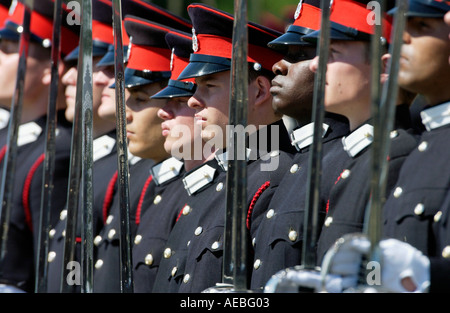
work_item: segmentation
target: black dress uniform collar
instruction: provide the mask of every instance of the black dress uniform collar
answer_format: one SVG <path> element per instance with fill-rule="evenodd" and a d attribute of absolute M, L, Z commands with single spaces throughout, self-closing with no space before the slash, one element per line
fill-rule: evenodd
<path fill-rule="evenodd" d="M 450 101 L 425 109 L 420 113 L 423 124 L 428 132 L 439 127 L 450 124 Z"/>
<path fill-rule="evenodd" d="M 150 170 L 150 172 L 153 176 L 153 180 L 158 186 L 164 183 L 171 181 L 179 175 L 184 164 L 183 162 L 173 157 L 165 160 L 153 166 Z"/>

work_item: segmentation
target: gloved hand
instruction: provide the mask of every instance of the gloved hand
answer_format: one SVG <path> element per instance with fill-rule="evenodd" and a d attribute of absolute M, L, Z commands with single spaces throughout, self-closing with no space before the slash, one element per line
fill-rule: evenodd
<path fill-rule="evenodd" d="M 426 292 L 429 286 L 429 259 L 413 246 L 395 239 L 387 239 L 380 241 L 379 247 L 382 260 L 381 269 L 381 286 L 384 290 L 392 292 L 407 292 L 412 291 L 405 288 L 406 284 L 402 284 L 402 280 L 409 278 L 411 279 L 416 288 L 412 292 Z M 355 281 L 360 272 L 362 256 L 370 251 L 370 241 L 362 235 L 350 234 L 340 238 L 332 248 L 325 255 L 322 265 L 322 270 L 328 275 L 338 275 L 344 278 L 350 278 L 350 281 Z"/>
<path fill-rule="evenodd" d="M 381 269 L 382 275 L 382 284 L 385 288 L 394 292 L 408 292 L 402 284 L 402 280 L 409 277 L 417 288 L 412 292 L 427 292 L 430 284 L 430 260 L 418 250 L 407 243 L 394 239 L 387 239 L 380 242 L 380 248 L 382 253 L 383 261 Z"/>
<path fill-rule="evenodd" d="M 299 288 L 306 289 L 306 288 L 311 289 L 311 292 L 320 292 L 325 291 L 333 293 L 339 293 L 352 286 L 356 285 L 356 278 L 350 277 L 343 277 L 336 275 L 327 275 L 323 284 L 320 271 L 308 270 L 302 269 L 299 267 L 293 267 L 295 268 L 290 268 L 280 271 L 272 276 L 265 286 L 264 291 L 265 293 L 288 292 L 299 292 Z M 325 290 L 322 290 L 324 286 Z"/>
<path fill-rule="evenodd" d="M 16 287 L 11 285 L 1 284 L 0 285 L 0 293 L 25 293 L 25 291 Z"/>

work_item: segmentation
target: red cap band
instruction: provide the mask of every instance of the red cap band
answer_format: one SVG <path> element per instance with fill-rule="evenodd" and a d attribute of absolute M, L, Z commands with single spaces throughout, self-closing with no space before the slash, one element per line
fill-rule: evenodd
<path fill-rule="evenodd" d="M 127 67 L 133 69 L 142 71 L 147 70 L 154 72 L 165 71 L 170 71 L 170 61 L 171 53 L 169 49 L 153 47 L 149 46 L 141 46 L 132 44 L 131 49 L 130 56 Z"/>
<path fill-rule="evenodd" d="M 30 32 L 43 40 L 46 39 L 52 40 L 53 32 L 53 22 L 43 15 L 35 11 L 32 11 L 30 21 Z M 63 54 L 67 54 L 73 50 L 78 45 L 79 37 L 75 33 L 63 27 L 61 29 L 61 51 Z M 18 2 L 16 7 L 12 15 L 7 19 L 17 25 L 22 25 L 23 23 L 24 7 L 22 3 Z"/>
<path fill-rule="evenodd" d="M 374 26 L 368 20 L 369 16 L 374 13 L 371 10 L 367 9 L 366 5 L 355 1 L 347 0 L 335 0 L 334 4 L 331 11 L 330 20 L 339 24 L 356 29 L 359 31 L 369 34 L 374 34 Z M 385 15 L 383 18 L 384 22 L 383 36 L 390 42 L 391 22 L 391 18 Z"/>
<path fill-rule="evenodd" d="M 197 35 L 199 49 L 194 53 L 209 55 L 231 59 L 232 57 L 232 39 L 225 37 L 221 37 L 213 35 L 203 34 Z M 271 49 L 249 44 L 248 47 L 248 56 L 247 61 L 261 64 L 264 69 L 271 70 L 273 65 L 280 60 L 280 56 L 272 51 Z"/>
<path fill-rule="evenodd" d="M 319 8 L 306 3 L 304 3 L 303 5 L 302 3 L 302 8 L 300 14 L 294 22 L 293 25 L 297 26 L 304 27 L 311 29 L 316 30 L 320 29 L 321 17 L 321 9 Z"/>

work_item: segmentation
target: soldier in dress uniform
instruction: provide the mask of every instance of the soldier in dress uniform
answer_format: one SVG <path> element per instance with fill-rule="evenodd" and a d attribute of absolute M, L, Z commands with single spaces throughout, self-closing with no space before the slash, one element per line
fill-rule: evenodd
<path fill-rule="evenodd" d="M 206 5 L 192 4 L 187 9 L 193 25 L 193 53 L 190 58 L 190 62 L 177 79 L 195 78 L 197 86 L 195 93 L 188 101 L 189 106 L 196 109 L 196 117 L 202 127 L 201 136 L 208 150 L 212 147 L 216 157 L 186 173 L 183 179 L 186 191 L 190 196 L 178 219 L 168 239 L 154 285 L 153 292 L 200 292 L 221 282 L 223 265 L 226 192 L 227 146 L 225 129 L 229 119 L 228 114 L 229 108 L 231 56 L 232 48 L 231 44 L 234 17 L 229 14 Z M 282 115 L 274 112 L 271 105 L 272 98 L 269 91 L 272 76 L 271 67 L 281 56 L 266 47 L 267 43 L 281 34 L 254 23 L 248 23 L 249 35 L 249 113 L 248 124 L 255 127 L 255 131 L 249 134 L 247 146 L 248 168 L 248 214 L 247 225 L 250 229 L 264 211 L 279 181 L 289 165 L 294 151 L 290 144 L 288 134 L 281 119 Z M 279 129 L 278 137 L 271 138 L 272 127 Z M 261 146 L 254 144 L 259 141 Z"/>
<path fill-rule="evenodd" d="M 2 104 L 0 102 L 0 146 L 3 146 L 7 139 L 7 132 L 9 121 L 10 114 L 9 109 L 4 108 Z M 9 9 L 11 5 L 12 0 L 4 0 L 0 1 L 0 24 L 3 28 L 4 21 L 5 22 L 9 15 Z"/>
<path fill-rule="evenodd" d="M 450 288 L 450 277 L 448 216 L 450 199 L 449 184 L 450 171 L 448 163 L 448 111 L 450 95 L 448 88 L 450 77 L 448 58 L 450 44 L 448 36 L 449 26 L 444 24 L 442 18 L 450 8 L 449 4 L 443 1 L 425 0 L 410 0 L 400 57 L 398 85 L 406 91 L 423 95 L 429 104 L 421 113 L 424 130 L 416 146 L 405 159 L 399 173 L 397 181 L 393 183 L 384 207 L 383 228 L 385 239 L 379 242 L 379 254 L 382 261 L 380 282 L 382 290 L 390 292 L 448 292 Z M 365 236 L 348 235 L 339 239 L 325 256 L 329 275 L 325 279 L 336 283 L 353 280 L 353 286 L 358 280 L 362 256 L 368 254 L 371 242 Z"/>
<path fill-rule="evenodd" d="M 31 16 L 30 29 L 31 35 L 25 80 L 21 119 L 19 123 L 17 164 L 14 175 L 14 186 L 7 244 L 7 251 L 1 271 L 1 279 L 4 283 L 13 285 L 28 292 L 32 292 L 34 287 L 36 254 L 39 233 L 43 175 L 44 171 L 43 163 L 45 156 L 46 137 L 45 132 L 51 75 L 51 65 L 50 54 L 52 41 L 53 23 L 53 1 L 37 1 L 34 6 Z M 51 220 L 49 225 L 55 225 L 60 211 L 66 201 L 68 172 L 70 161 L 71 124 L 64 117 L 64 97 L 59 96 L 57 100 L 57 125 L 55 149 L 55 169 L 53 178 L 52 205 L 50 214 Z M 6 105 L 11 105 L 19 56 L 18 47 L 23 16 L 24 6 L 21 2 L 14 2 L 11 14 L 0 31 L 2 40 L 1 44 L 2 72 L 7 79 L 2 84 L 3 93 L 0 101 Z M 61 57 L 67 55 L 75 46 L 78 41 L 79 31 L 76 25 L 70 26 L 66 23 L 67 13 L 64 9 L 61 32 Z M 60 67 L 60 76 L 64 71 L 64 63 Z M 1 171 L 5 168 L 2 164 Z"/>
<path fill-rule="evenodd" d="M 124 21 L 125 28 L 131 42 L 127 67 L 125 71 L 125 85 L 129 94 L 126 104 L 128 143 L 128 148 L 131 154 L 148 162 L 142 166 L 142 161 L 130 167 L 131 185 L 136 194 L 130 202 L 131 212 L 131 237 L 135 239 L 135 243 L 140 241 L 136 234 L 136 230 L 141 220 L 141 216 L 147 208 L 148 203 L 143 200 L 150 199 L 160 209 L 171 197 L 163 197 L 162 192 L 171 181 L 175 180 L 183 170 L 183 162 L 174 158 L 170 158 L 168 153 L 164 150 L 164 138 L 161 132 L 161 120 L 157 115 L 157 111 L 164 105 L 165 101 L 156 99 L 149 101 L 149 97 L 165 87 L 170 76 L 170 59 L 171 53 L 165 41 L 165 34 L 173 28 L 131 15 L 127 15 Z M 107 224 L 95 241 L 97 248 L 97 259 L 95 264 L 94 287 L 94 292 L 120 292 L 119 228 L 120 228 L 119 200 L 115 197 L 113 205 L 107 219 Z M 154 9 L 153 18 L 184 29 L 189 29 L 189 22 L 165 11 L 158 12 Z M 145 181 L 133 179 L 133 176 L 145 174 Z M 146 17 L 152 17 L 149 13 Z"/>
<path fill-rule="evenodd" d="M 176 79 L 188 63 L 192 47 L 191 34 L 182 32 L 170 31 L 165 36 L 168 47 L 172 51 L 171 64 L 171 77 L 167 87 L 151 97 L 153 99 L 165 99 L 165 105 L 158 112 L 158 116 L 164 121 L 161 125 L 163 134 L 165 138 L 164 145 L 166 152 L 172 155 L 172 159 L 183 161 L 183 172 L 168 183 L 160 184 L 157 198 L 146 193 L 143 199 L 143 207 L 145 207 L 145 214 L 141 214 L 140 220 L 133 248 L 133 257 L 135 285 L 135 292 L 152 292 L 153 286 L 168 236 L 184 206 L 187 201 L 188 195 L 185 191 L 182 179 L 185 172 L 204 162 L 203 156 L 195 157 L 195 144 L 200 142 L 200 150 L 202 147 L 200 133 L 195 124 L 194 114 L 195 110 L 187 106 L 188 99 L 195 92 L 195 85 L 192 79 L 182 81 Z M 155 180 L 157 172 L 153 171 Z"/>
<path fill-rule="evenodd" d="M 370 78 L 371 69 L 370 54 L 370 40 L 373 33 L 373 27 L 368 24 L 366 18 L 370 12 L 365 1 L 339 0 L 332 5 L 330 18 L 331 22 L 330 53 L 327 70 L 327 84 L 325 92 L 325 106 L 328 111 L 344 115 L 349 119 L 350 133 L 342 139 L 342 148 L 348 155 L 350 159 L 346 163 L 342 172 L 335 177 L 335 182 L 330 192 L 326 210 L 326 215 L 324 224 L 318 240 L 318 259 L 320 263 L 324 254 L 337 239 L 347 233 L 362 231 L 366 208 L 370 194 L 370 174 L 371 146 L 373 135 L 373 129 L 371 117 Z M 389 153 L 389 166 L 386 192 L 390 191 L 395 183 L 400 168 L 405 158 L 416 145 L 416 138 L 407 130 L 411 128 L 409 108 L 410 103 L 404 103 L 403 99 L 399 99 L 396 111 L 394 129 L 391 133 L 391 149 Z M 389 42 L 391 27 L 390 20 L 385 15 L 383 35 Z M 317 71 L 318 57 L 313 60 L 310 66 L 313 71 Z M 305 40 L 318 37 L 318 31 L 305 36 Z M 354 35 L 344 31 L 351 28 L 357 30 Z M 386 75 L 382 74 L 381 79 L 383 83 Z M 389 54 L 385 54 L 382 59 L 386 58 Z M 349 73 L 348 68 L 354 70 Z"/>
<path fill-rule="evenodd" d="M 303 223 L 307 192 L 309 149 L 313 137 L 314 125 L 311 121 L 314 83 L 314 74 L 309 68 L 309 64 L 316 54 L 316 45 L 301 40 L 304 35 L 320 28 L 320 21 L 321 15 L 320 4 L 319 0 L 299 2 L 295 17 L 295 21 L 282 36 L 269 43 L 269 47 L 284 53 L 284 58 L 276 63 L 273 67 L 273 71 L 277 75 L 272 81 L 273 106 L 276 111 L 295 118 L 299 125 L 291 134 L 292 144 L 296 147 L 298 152 L 294 158 L 292 166 L 281 182 L 269 205 L 267 214 L 263 217 L 258 229 L 251 229 L 252 242 L 254 250 L 254 266 L 252 274 L 251 289 L 257 290 L 262 288 L 273 274 L 285 268 L 301 264 L 303 232 Z M 322 223 L 329 191 L 343 167 L 343 163 L 348 160 L 348 156 L 342 149 L 341 138 L 348 133 L 348 120 L 340 114 L 326 113 L 324 120 L 323 153 L 321 187 L 320 191 L 321 201 L 319 206 L 322 216 Z"/>
<path fill-rule="evenodd" d="M 116 125 L 114 121 L 102 118 L 98 115 L 98 108 L 104 99 L 103 94 L 105 90 L 109 90 L 108 82 L 104 80 L 96 65 L 106 53 L 108 46 L 113 45 L 112 28 L 112 15 L 107 13 L 112 11 L 111 5 L 100 1 L 93 1 L 93 28 L 92 32 L 93 40 L 93 69 L 93 108 L 92 112 L 93 126 L 93 190 L 94 234 L 98 234 L 103 225 L 103 207 L 107 204 L 110 197 L 108 192 L 109 180 L 113 177 L 117 170 Z M 60 220 L 50 232 L 51 236 L 48 257 L 49 264 L 48 269 L 48 292 L 59 292 L 60 288 L 63 265 L 67 208 L 63 208 L 60 213 Z M 75 112 L 77 81 L 77 65 L 79 48 L 77 47 L 64 60 L 71 68 L 62 76 L 62 82 L 65 87 L 65 97 L 67 106 L 65 112 L 66 119 L 73 123 Z M 81 210 L 79 208 L 76 239 L 76 260 L 81 261 Z"/>

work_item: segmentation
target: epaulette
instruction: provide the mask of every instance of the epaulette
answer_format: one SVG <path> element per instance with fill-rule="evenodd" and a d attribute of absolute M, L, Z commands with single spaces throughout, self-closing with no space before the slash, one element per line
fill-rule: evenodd
<path fill-rule="evenodd" d="M 347 136 L 342 138 L 342 142 L 344 150 L 352 157 L 356 156 L 358 153 L 368 146 L 373 142 L 373 126 L 368 124 L 364 124 L 364 125 L 360 127 Z"/>
<path fill-rule="evenodd" d="M 295 146 L 298 151 L 312 144 L 313 140 L 314 132 L 314 123 L 311 123 L 304 126 L 294 130 L 291 134 L 291 142 L 293 146 Z M 323 124 L 323 130 L 322 139 L 326 134 L 328 130 L 329 126 L 330 125 L 324 124 Z"/>
<path fill-rule="evenodd" d="M 152 174 L 154 182 L 158 185 L 160 185 L 171 180 L 179 175 L 184 164 L 183 162 L 173 157 L 172 157 L 164 161 L 155 165 L 150 169 L 150 173 Z"/>

